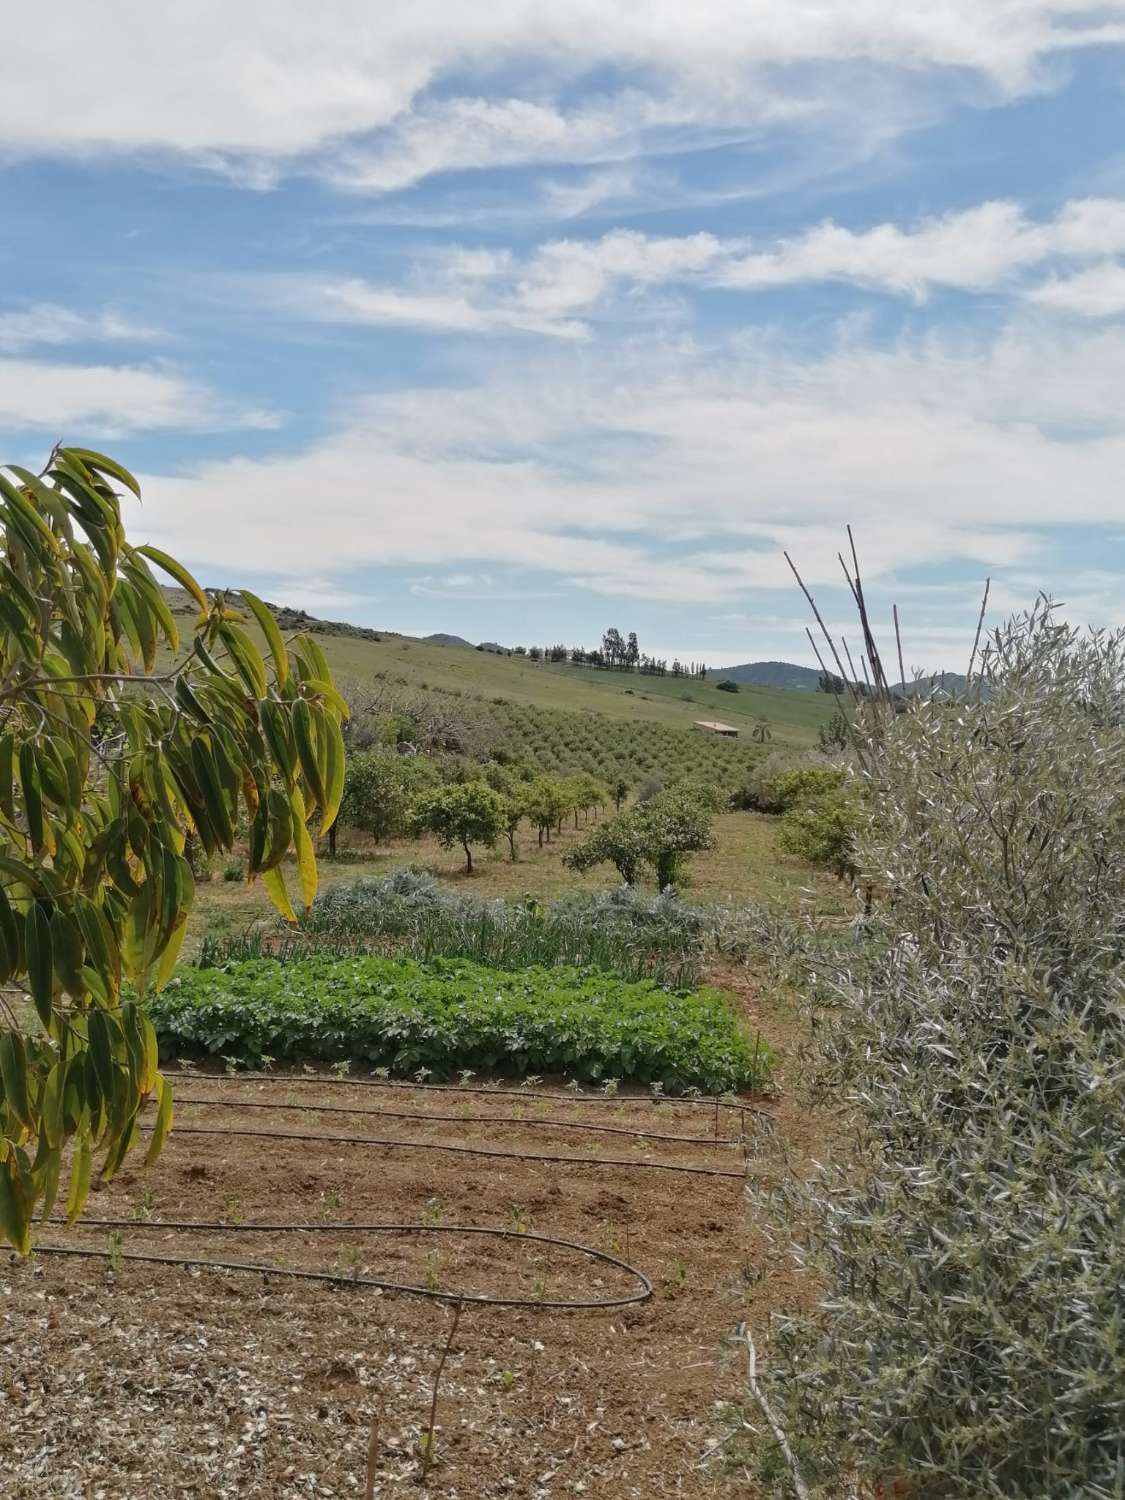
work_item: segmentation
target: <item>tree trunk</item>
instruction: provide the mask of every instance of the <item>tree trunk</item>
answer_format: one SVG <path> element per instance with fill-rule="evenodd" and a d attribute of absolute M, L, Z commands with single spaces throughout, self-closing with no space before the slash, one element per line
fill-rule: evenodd
<path fill-rule="evenodd" d="M 544 842 L 544 829 L 541 823 L 538 828 L 538 847 L 542 849 Z"/>
<path fill-rule="evenodd" d="M 463 845 L 466 855 L 466 872 L 471 875 L 473 870 L 471 851 L 468 843 L 463 841 Z"/>
<path fill-rule="evenodd" d="M 509 830 L 507 834 L 510 847 L 510 857 L 512 862 L 517 862 L 517 853 L 515 837 L 515 830 Z"/>
<path fill-rule="evenodd" d="M 337 823 L 335 820 L 328 830 L 329 857 L 335 858 L 337 851 Z"/>

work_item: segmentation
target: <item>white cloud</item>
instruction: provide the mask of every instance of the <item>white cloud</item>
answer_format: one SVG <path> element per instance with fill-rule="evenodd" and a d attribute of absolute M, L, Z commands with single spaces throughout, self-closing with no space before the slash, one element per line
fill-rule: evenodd
<path fill-rule="evenodd" d="M 93 315 L 82 314 L 56 303 L 39 303 L 20 310 L 0 312 L 0 352 L 15 353 L 39 345 L 59 345 L 83 341 L 111 341 L 146 342 L 161 337 L 159 330 L 133 322 L 109 309 Z"/>
<path fill-rule="evenodd" d="M 1113 326 L 1085 338 L 1052 325 L 1018 323 L 989 341 L 935 336 L 885 349 L 848 338 L 819 358 L 795 353 L 779 335 L 735 342 L 724 351 L 648 339 L 611 352 L 560 347 L 514 372 L 507 360 L 485 365 L 459 386 L 379 395 L 352 409 L 339 432 L 290 457 L 207 462 L 186 477 L 150 476 L 142 524 L 149 538 L 203 567 L 232 558 L 253 557 L 257 568 L 292 574 L 313 566 L 326 575 L 385 566 L 419 566 L 465 577 L 500 569 L 531 570 L 599 595 L 739 608 L 763 592 L 791 587 L 780 551 L 789 547 L 812 582 L 836 584 L 843 523 L 855 524 L 872 579 L 920 564 L 961 561 L 982 572 L 1015 569 L 1054 582 L 1042 528 L 1119 525 L 1125 422 L 1116 394 L 1125 379 L 1125 330 Z"/>
<path fill-rule="evenodd" d="M 793 109 L 795 97 L 810 98 L 815 76 L 835 104 L 852 104 L 855 71 L 897 70 L 919 87 L 940 72 L 956 87 L 968 76 L 1007 97 L 1048 85 L 1050 61 L 1075 49 L 1125 38 L 1124 0 L 862 0 L 796 5 L 790 0 L 697 0 L 690 6 L 658 0 L 608 7 L 596 0 L 497 0 L 471 8 L 441 0 L 374 6 L 363 0 L 326 0 L 315 8 L 289 0 L 233 11 L 219 0 L 198 0 L 187 26 L 175 8 L 130 0 L 106 8 L 62 0 L 47 11 L 16 7 L 5 18 L 5 43 L 20 66 L 8 68 L 0 98 L 0 136 L 8 153 L 122 151 L 185 152 L 208 164 L 269 179 L 270 164 L 304 163 L 323 152 L 323 170 L 384 191 L 435 171 L 516 161 L 609 161 L 635 150 L 646 132 L 746 127 Z M 525 97 L 451 98 L 449 86 L 470 72 L 499 77 L 519 68 Z M 565 109 L 559 102 L 577 81 L 609 71 L 626 80 L 601 101 Z M 82 58 L 82 67 L 59 72 L 59 56 Z M 128 86 L 105 86 L 119 75 L 127 58 Z M 442 99 L 425 91 L 445 84 Z"/>
<path fill-rule="evenodd" d="M 756 292 L 798 283 L 840 281 L 919 299 L 938 286 L 972 292 L 1020 290 L 1022 277 L 1034 268 L 1125 253 L 1125 199 L 1086 199 L 1066 203 L 1052 219 L 1032 220 L 1013 202 L 990 202 L 905 229 L 887 222 L 859 232 L 828 222 L 763 249 L 744 239 L 722 239 L 710 233 L 660 237 L 619 228 L 597 239 L 548 240 L 522 260 L 507 251 L 461 247 L 435 254 L 415 267 L 406 286 L 376 286 L 357 277 L 337 280 L 275 278 L 256 284 L 255 293 L 302 317 L 360 324 L 408 326 L 431 331 L 490 334 L 512 330 L 571 339 L 587 337 L 589 318 L 616 296 L 644 294 L 669 285 Z M 1125 296 L 1125 269 L 1105 265 L 1083 276 L 1029 291 L 1033 301 L 1089 313 L 1113 312 Z"/>
<path fill-rule="evenodd" d="M 1060 312 L 1094 318 L 1113 317 L 1125 312 L 1125 265 L 1109 261 L 1068 278 L 1055 278 L 1032 290 L 1028 294 L 1030 300 L 1040 305 Z"/>
<path fill-rule="evenodd" d="M 1052 220 L 1032 221 L 1012 202 L 992 202 L 930 220 L 909 231 L 888 222 L 859 233 L 829 222 L 766 251 L 732 257 L 716 274 L 717 284 L 748 291 L 801 282 L 839 280 L 917 296 L 938 285 L 977 292 L 1000 286 L 1018 272 L 1054 259 L 1089 259 L 1125 250 L 1125 200 L 1082 200 L 1066 204 Z"/>
<path fill-rule="evenodd" d="M 244 428 L 272 428 L 280 425 L 280 416 L 269 411 L 236 407 L 206 386 L 162 367 L 63 364 L 27 359 L 0 359 L 0 423 L 15 429 L 44 429 L 77 442 L 84 432 L 112 436 L 141 431 L 226 431 Z"/>

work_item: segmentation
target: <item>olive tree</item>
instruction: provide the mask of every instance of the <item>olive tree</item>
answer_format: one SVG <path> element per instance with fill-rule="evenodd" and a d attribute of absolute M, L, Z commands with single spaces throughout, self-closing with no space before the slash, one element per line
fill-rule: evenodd
<path fill-rule="evenodd" d="M 442 786 L 422 795 L 416 803 L 412 815 L 412 821 L 416 831 L 433 833 L 442 847 L 448 849 L 460 844 L 466 855 L 466 872 L 471 874 L 473 870 L 471 845 L 477 843 L 492 849 L 506 826 L 504 799 L 491 787 L 480 779 Z"/>
<path fill-rule="evenodd" d="M 834 1497 L 862 1480 L 880 1493 L 1020 1500 L 1121 1495 L 1125 1374 L 1125 760 L 1125 633 L 1079 635 L 1041 604 L 994 635 L 982 683 L 961 700 L 916 695 L 902 711 L 889 699 L 854 717 L 864 797 L 856 851 L 861 871 L 881 893 L 863 939 L 838 937 L 834 963 L 822 944 L 808 966 L 817 1021 L 817 1082 L 852 1114 L 843 1157 L 781 1203 L 822 1306 L 781 1320 L 774 1329 L 763 1379 L 812 1480 Z"/>
<path fill-rule="evenodd" d="M 248 827 L 248 878 L 259 878 L 287 920 L 296 920 L 281 865 L 290 848 L 296 850 L 302 905 L 311 906 L 318 880 L 310 820 L 333 821 L 344 784 L 343 705 L 317 642 L 304 636 L 287 645 L 269 608 L 252 594 L 205 593 L 180 563 L 153 547 L 130 545 L 122 522 L 120 488 L 140 496 L 135 478 L 113 460 L 88 450 L 58 447 L 39 475 L 13 464 L 0 471 L 0 1236 L 27 1253 L 34 1212 L 49 1214 L 58 1193 L 64 1148 L 73 1145 L 66 1205 L 71 1221 L 81 1213 L 95 1166 L 102 1179 L 110 1178 L 140 1138 L 142 1107 L 155 1104 L 147 1158 L 157 1155 L 172 1121 L 172 1094 L 161 1076 L 144 998 L 169 978 L 183 939 L 194 887 L 184 842 L 191 835 L 208 855 L 232 847 L 241 821 Z M 185 589 L 198 611 L 189 640 L 184 641 L 152 565 Z M 268 648 L 268 667 L 250 630 L 255 625 Z"/>

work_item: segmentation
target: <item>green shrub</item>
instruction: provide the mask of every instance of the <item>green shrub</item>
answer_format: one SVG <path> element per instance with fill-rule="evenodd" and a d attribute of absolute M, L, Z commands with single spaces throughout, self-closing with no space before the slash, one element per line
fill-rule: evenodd
<path fill-rule="evenodd" d="M 841 879 L 855 879 L 855 842 L 858 824 L 858 803 L 855 794 L 848 788 L 838 786 L 793 805 L 783 815 L 779 831 L 779 844 L 784 850 L 815 865 L 827 867 Z"/>
<path fill-rule="evenodd" d="M 272 959 L 251 960 L 221 969 L 183 969 L 149 1005 L 163 1055 L 171 1057 L 232 1057 L 249 1066 L 260 1066 L 266 1056 L 282 1061 L 357 1061 L 409 1076 L 424 1068 L 441 1077 L 467 1067 L 481 1072 L 554 1074 L 589 1081 L 612 1078 L 660 1085 L 672 1093 L 694 1087 L 710 1093 L 749 1088 L 764 1078 L 765 1056 L 759 1043 L 744 1030 L 727 998 L 712 988 L 671 994 L 648 981 L 630 982 L 586 970 L 562 968 L 501 971 L 462 960 L 312 957 L 284 964 Z"/>
<path fill-rule="evenodd" d="M 894 898 L 876 908 L 860 963 L 819 963 L 819 1083 L 853 1105 L 852 1151 L 787 1200 L 787 1219 L 803 1243 L 800 1256 L 824 1300 L 816 1316 L 794 1316 L 775 1327 L 765 1378 L 792 1434 L 814 1461 L 826 1496 L 860 1492 L 852 1476 L 910 1495 L 968 1500 L 1104 1500 L 1125 1494 L 1125 1002 L 1125 633 L 1078 636 L 1040 606 L 993 637 L 982 693 L 966 701 L 914 698 L 906 711 L 865 714 L 866 816 L 859 838 L 859 867 Z"/>
<path fill-rule="evenodd" d="M 244 879 L 245 871 L 242 861 L 236 859 L 226 862 L 223 871 L 223 881 L 228 882 L 239 882 Z"/>

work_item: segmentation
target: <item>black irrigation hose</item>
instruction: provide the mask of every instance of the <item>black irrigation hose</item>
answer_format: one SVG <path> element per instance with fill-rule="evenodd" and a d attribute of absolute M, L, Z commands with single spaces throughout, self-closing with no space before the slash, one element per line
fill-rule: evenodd
<path fill-rule="evenodd" d="M 630 1128 L 544 1118 L 527 1118 L 511 1116 L 461 1115 L 429 1112 L 281 1102 L 265 1099 L 241 1100 L 208 1099 L 192 1096 L 184 1096 L 177 1092 L 175 1096 L 176 1110 L 185 1105 L 232 1109 L 272 1109 L 311 1113 L 331 1113 L 392 1119 L 404 1119 L 461 1123 L 477 1123 L 585 1131 L 591 1133 L 605 1133 L 654 1141 L 718 1147 L 734 1147 L 743 1144 L 739 1139 L 727 1137 L 685 1136 Z"/>
<path fill-rule="evenodd" d="M 86 1249 L 78 1246 L 35 1246 L 35 1253 L 112 1259 L 117 1254 L 123 1260 L 173 1266 L 193 1266 L 203 1269 L 256 1273 L 351 1287 L 357 1286 L 442 1302 L 559 1312 L 605 1310 L 642 1303 L 652 1298 L 653 1286 L 644 1272 L 613 1255 L 573 1241 L 535 1233 L 479 1226 L 361 1223 L 267 1223 L 236 1225 L 204 1221 L 148 1221 L 143 1224 L 131 1219 L 79 1219 L 73 1227 L 80 1229 L 171 1229 L 223 1233 L 346 1232 L 368 1234 L 395 1233 L 483 1235 L 501 1239 L 515 1239 L 566 1249 L 625 1272 L 639 1284 L 640 1289 L 626 1296 L 594 1300 L 518 1298 L 428 1288 L 367 1277 L 349 1276 L 250 1262 L 225 1261 L 143 1252 Z M 58 1218 L 47 1221 L 54 1226 L 66 1221 Z"/>
<path fill-rule="evenodd" d="M 205 1127 L 177 1125 L 168 1139 L 174 1140 L 185 1135 L 200 1135 L 287 1140 L 325 1145 L 344 1144 L 375 1146 L 396 1149 L 435 1151 L 517 1160 L 640 1170 L 652 1170 L 745 1180 L 745 1171 L 657 1161 L 631 1161 L 625 1159 L 501 1150 L 497 1148 L 363 1136 L 313 1134 L 285 1131 L 265 1131 L 228 1127 Z"/>
<path fill-rule="evenodd" d="M 231 1074 L 211 1073 L 183 1069 L 168 1073 L 172 1077 L 192 1078 L 219 1083 L 233 1083 L 248 1081 L 324 1086 L 345 1086 L 500 1096 L 547 1099 L 559 1103 L 578 1103 L 590 1105 L 642 1104 L 705 1107 L 712 1111 L 720 1109 L 761 1112 L 758 1107 L 739 1099 L 659 1094 L 588 1094 L 571 1090 L 557 1092 L 519 1088 L 424 1083 L 372 1078 L 360 1078 L 334 1075 L 244 1071 Z"/>

